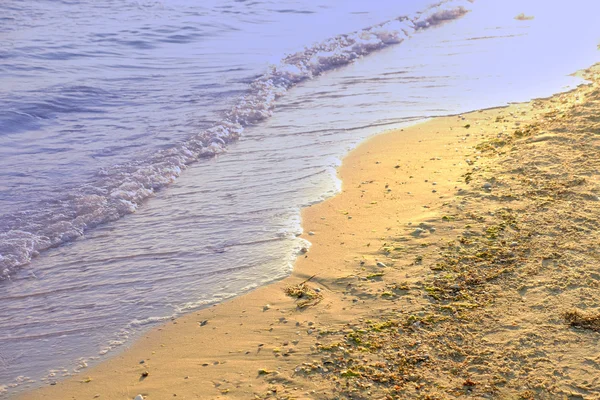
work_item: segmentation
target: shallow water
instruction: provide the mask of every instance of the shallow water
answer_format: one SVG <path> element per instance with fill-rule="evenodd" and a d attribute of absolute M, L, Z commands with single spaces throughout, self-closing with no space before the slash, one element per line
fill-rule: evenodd
<path fill-rule="evenodd" d="M 340 158 L 366 136 L 432 116 L 456 113 L 549 95 L 580 82 L 567 74 L 597 61 L 598 30 L 593 27 L 591 3 L 563 10 L 528 2 L 482 2 L 473 3 L 471 13 L 448 24 L 418 32 L 404 42 L 378 50 L 348 65 L 290 87 L 285 96 L 278 98 L 271 117 L 247 126 L 240 141 L 229 144 L 227 152 L 190 165 L 168 188 L 158 191 L 133 214 L 86 231 L 84 240 L 67 241 L 10 272 L 10 279 L 0 282 L 0 385 L 22 388 L 68 375 L 130 340 L 147 327 L 191 309 L 214 303 L 287 275 L 302 243 L 296 236 L 300 231 L 299 209 L 335 193 L 341 186 L 334 173 Z M 48 206 L 54 216 L 68 206 L 88 207 L 90 202 L 66 202 L 64 194 L 94 186 L 100 171 L 130 171 L 131 165 L 177 144 L 218 122 L 239 100 L 250 84 L 287 53 L 340 33 L 349 32 L 425 8 L 426 0 L 392 8 L 384 2 L 369 4 L 341 2 L 216 2 L 199 6 L 182 1 L 106 3 L 101 6 L 50 2 L 34 7 L 25 2 L 2 4 L 5 12 L 0 34 L 11 45 L 1 48 L 0 175 L 1 228 L 30 227 L 31 216 Z M 522 12 L 535 14 L 534 21 L 517 21 L 512 18 Z M 165 183 L 173 180 L 171 165 L 166 166 Z"/>

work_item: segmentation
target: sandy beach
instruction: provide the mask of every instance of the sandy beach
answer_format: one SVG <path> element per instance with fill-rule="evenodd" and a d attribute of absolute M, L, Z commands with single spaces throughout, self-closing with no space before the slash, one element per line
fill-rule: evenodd
<path fill-rule="evenodd" d="M 302 211 L 304 237 L 313 245 L 298 259 L 292 276 L 224 303 L 181 317 L 149 332 L 126 351 L 74 377 L 22 395 L 18 399 L 133 399 L 140 395 L 145 399 L 334 399 L 444 399 L 468 397 L 510 399 L 600 399 L 600 319 L 598 309 L 600 217 L 599 150 L 600 68 L 596 66 L 583 73 L 592 82 L 568 93 L 528 103 L 440 118 L 373 137 L 348 154 L 338 172 L 344 188 L 339 195 Z"/>

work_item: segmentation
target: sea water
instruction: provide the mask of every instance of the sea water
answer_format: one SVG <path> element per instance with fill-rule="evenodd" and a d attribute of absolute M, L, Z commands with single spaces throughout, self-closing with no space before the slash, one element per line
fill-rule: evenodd
<path fill-rule="evenodd" d="M 428 118 L 547 96 L 582 83 L 568 75 L 597 61 L 600 35 L 593 18 L 600 7 L 593 2 L 575 1 L 566 5 L 537 1 L 453 1 L 433 3 L 429 1 L 217 1 L 165 0 L 104 2 L 55 1 L 10 1 L 0 4 L 0 328 L 0 391 L 6 395 L 73 374 L 117 351 L 147 328 L 183 313 L 221 301 L 289 275 L 299 248 L 309 245 L 296 236 L 301 232 L 300 209 L 335 194 L 342 187 L 334 172 L 344 154 L 362 140 L 385 129 L 400 127 Z"/>

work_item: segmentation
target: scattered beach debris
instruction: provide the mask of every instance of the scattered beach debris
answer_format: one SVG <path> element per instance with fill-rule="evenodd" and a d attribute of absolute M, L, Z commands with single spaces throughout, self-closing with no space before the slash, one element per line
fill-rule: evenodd
<path fill-rule="evenodd" d="M 600 313 L 592 314 L 587 314 L 575 309 L 565 312 L 563 315 L 564 318 L 571 326 L 579 328 L 591 330 L 596 332 L 600 332 Z"/>
<path fill-rule="evenodd" d="M 318 304 L 322 300 L 323 296 L 320 292 L 309 286 L 307 283 L 317 275 L 313 275 L 304 281 L 296 285 L 287 286 L 284 290 L 285 294 L 298 300 L 297 307 L 301 309 Z"/>
<path fill-rule="evenodd" d="M 258 375 L 268 375 L 273 373 L 275 371 L 271 371 L 263 368 L 264 369 L 259 369 L 258 371 Z"/>
<path fill-rule="evenodd" d="M 521 21 L 527 21 L 532 20 L 536 17 L 529 15 L 524 14 L 526 13 L 521 13 L 513 18 L 516 20 Z"/>

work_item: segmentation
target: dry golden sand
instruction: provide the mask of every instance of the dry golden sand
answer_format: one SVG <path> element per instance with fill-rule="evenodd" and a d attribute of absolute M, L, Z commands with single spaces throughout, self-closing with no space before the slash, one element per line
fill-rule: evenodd
<path fill-rule="evenodd" d="M 365 142 L 347 156 L 339 172 L 344 184 L 342 194 L 303 211 L 303 225 L 313 246 L 298 262 L 291 277 L 225 303 L 185 316 L 148 333 L 127 351 L 71 379 L 22 395 L 20 399 L 132 399 L 140 393 L 147 399 L 221 399 L 236 398 L 327 399 L 339 398 L 366 399 L 403 398 L 600 399 L 599 287 L 600 161 L 600 67 L 586 71 L 593 84 L 545 100 L 437 119 L 404 130 L 385 133 Z"/>

